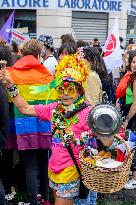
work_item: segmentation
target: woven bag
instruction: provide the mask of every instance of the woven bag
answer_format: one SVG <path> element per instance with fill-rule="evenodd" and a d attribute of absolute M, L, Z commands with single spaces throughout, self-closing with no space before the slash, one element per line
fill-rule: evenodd
<path fill-rule="evenodd" d="M 134 151 L 130 151 L 130 150 L 126 142 L 121 136 L 117 135 L 115 137 L 124 143 L 125 146 L 127 151 L 127 155 L 122 165 L 116 168 L 106 168 L 94 166 L 92 164 L 85 160 L 85 154 L 83 150 L 80 154 L 80 159 L 82 171 L 82 179 L 85 186 L 89 189 L 97 192 L 104 193 L 111 193 L 116 192 L 122 189 L 127 181 L 128 181 L 130 169 L 132 162 Z"/>

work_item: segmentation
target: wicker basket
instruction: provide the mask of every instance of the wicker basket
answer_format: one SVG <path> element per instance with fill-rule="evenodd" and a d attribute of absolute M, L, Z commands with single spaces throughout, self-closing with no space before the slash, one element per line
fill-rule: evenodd
<path fill-rule="evenodd" d="M 117 168 L 108 168 L 96 167 L 94 166 L 90 163 L 85 160 L 84 156 L 84 152 L 83 150 L 80 154 L 80 158 L 82 171 L 82 179 L 84 184 L 88 189 L 93 190 L 97 192 L 104 193 L 111 193 L 116 192 L 122 189 L 127 181 L 128 181 L 130 169 L 132 163 L 133 155 L 133 151 L 130 151 L 130 150 L 127 144 L 123 138 L 118 135 L 114 136 L 118 139 L 120 139 L 125 145 L 127 152 L 127 156 L 125 160 L 122 165 Z"/>

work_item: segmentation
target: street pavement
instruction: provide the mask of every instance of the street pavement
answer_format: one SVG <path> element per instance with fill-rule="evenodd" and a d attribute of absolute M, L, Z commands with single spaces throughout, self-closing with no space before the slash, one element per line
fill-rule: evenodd
<path fill-rule="evenodd" d="M 136 205 L 136 189 L 132 190 L 127 190 L 123 189 L 120 191 L 115 193 L 109 194 L 99 194 L 98 197 L 98 205 Z"/>

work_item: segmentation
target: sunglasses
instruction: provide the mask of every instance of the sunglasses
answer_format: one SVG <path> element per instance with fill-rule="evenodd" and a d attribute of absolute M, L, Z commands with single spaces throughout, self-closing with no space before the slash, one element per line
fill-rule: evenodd
<path fill-rule="evenodd" d="M 75 98 L 74 97 L 77 91 L 77 88 L 75 84 L 73 83 L 69 83 L 68 86 L 64 86 L 62 83 L 59 87 L 57 87 L 58 94 L 60 97 L 64 95 L 67 95 L 71 97 L 71 98 Z"/>

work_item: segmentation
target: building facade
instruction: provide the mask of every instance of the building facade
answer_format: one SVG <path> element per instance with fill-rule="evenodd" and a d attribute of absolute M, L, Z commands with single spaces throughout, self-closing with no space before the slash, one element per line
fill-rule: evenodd
<path fill-rule="evenodd" d="M 128 15 L 128 10 L 131 4 L 131 0 L 122 0 L 122 9 L 114 12 L 110 11 L 105 13 L 105 8 L 98 12 L 94 9 L 93 11 L 83 10 L 81 8 L 76 10 L 72 9 L 61 9 L 63 8 L 57 9 L 43 9 L 38 8 L 38 9 L 29 8 L 30 4 L 26 9 L 15 9 L 15 22 L 14 27 L 22 30 L 22 32 L 30 34 L 30 37 L 35 37 L 41 34 L 46 34 L 51 35 L 54 39 L 54 46 L 59 48 L 60 42 L 60 38 L 62 34 L 70 33 L 74 36 L 76 40 L 85 40 L 91 42 L 96 37 L 98 37 L 102 45 L 105 42 L 108 32 L 111 28 L 113 24 L 115 18 L 118 17 L 119 21 L 119 25 L 120 35 L 124 38 L 124 42 L 125 42 L 130 31 L 132 33 L 133 27 L 133 23 L 136 28 L 136 19 Z M 0 19 L 0 27 L 4 23 L 9 16 L 13 10 L 2 9 L 0 10 L 1 14 Z M 96 2 L 107 2 L 111 0 L 89 0 Z M 88 0 L 77 0 L 77 2 L 83 2 Z M 6 0 L 3 2 L 9 1 L 13 1 L 11 0 Z M 65 4 L 69 1 L 65 0 Z M 60 4 L 61 0 L 58 0 Z M 116 4 L 116 0 L 114 1 Z M 20 5 L 23 6 L 25 5 Z"/>
<path fill-rule="evenodd" d="M 119 25 L 120 35 L 124 38 L 124 42 L 126 41 L 127 35 L 128 10 L 130 3 L 131 0 L 123 0 L 123 4 L 122 11 L 116 12 L 111 12 L 107 13 L 103 12 L 92 12 L 86 11 L 54 10 L 37 10 L 37 35 L 41 34 L 46 33 L 53 36 L 54 40 L 54 44 L 57 48 L 60 44 L 60 37 L 62 34 L 71 33 L 77 40 L 82 39 L 80 40 L 85 40 L 90 42 L 96 37 L 98 37 L 102 45 L 105 42 L 107 35 L 108 32 L 111 28 L 113 24 L 115 18 L 118 17 L 119 21 Z"/>

